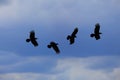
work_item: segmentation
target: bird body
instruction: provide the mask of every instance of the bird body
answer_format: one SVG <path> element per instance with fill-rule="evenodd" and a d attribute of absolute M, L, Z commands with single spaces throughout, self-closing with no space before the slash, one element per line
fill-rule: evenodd
<path fill-rule="evenodd" d="M 60 52 L 60 51 L 57 45 L 58 45 L 58 44 L 52 41 L 53 42 L 49 42 L 51 43 L 47 46 L 49 48 L 53 48 L 56 53 L 59 54 Z"/>
<path fill-rule="evenodd" d="M 71 41 L 70 42 L 70 44 L 73 44 L 75 40 L 77 32 L 78 32 L 78 28 L 75 28 L 72 34 L 67 36 L 67 40 Z"/>
<path fill-rule="evenodd" d="M 99 32 L 100 30 L 100 26 L 98 22 L 95 26 L 94 33 L 90 34 L 91 37 L 95 37 L 96 40 L 100 39 L 100 34 L 101 34 L 103 33 Z"/>
<path fill-rule="evenodd" d="M 38 39 L 36 38 L 35 37 L 35 33 L 36 32 L 32 31 L 30 33 L 29 39 L 26 39 L 26 42 L 30 42 L 31 40 L 31 42 L 35 47 L 39 45 L 38 44 L 36 40 Z"/>

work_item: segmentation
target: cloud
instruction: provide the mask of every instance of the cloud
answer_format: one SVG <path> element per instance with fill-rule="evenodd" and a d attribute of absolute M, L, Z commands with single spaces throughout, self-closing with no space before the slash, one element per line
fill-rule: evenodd
<path fill-rule="evenodd" d="M 115 80 L 119 80 L 120 78 L 119 73 L 120 75 L 120 68 L 115 68 L 117 69 L 114 69 L 113 73 L 110 75 L 114 76 Z"/>
<path fill-rule="evenodd" d="M 19 74 L 14 73 L 10 74 L 0 75 L 0 79 L 3 80 L 22 80 L 20 79 L 25 80 L 49 80 L 50 79 L 55 80 L 54 77 L 53 75 L 53 77 L 50 75 L 46 75 L 35 73 L 20 73 L 22 74 L 17 73 Z M 2 76 L 2 77 L 1 78 L 1 76 Z M 50 78 L 49 79 L 49 77 L 50 77 Z"/>
<path fill-rule="evenodd" d="M 118 12 L 119 7 L 120 7 L 117 0 L 111 0 L 107 1 L 101 0 L 102 1 L 96 0 L 90 0 L 92 1 L 84 0 L 64 0 L 58 1 L 54 0 L 48 1 L 50 0 L 34 0 L 36 1 L 28 0 L 24 0 L 26 1 L 20 0 L 11 0 L 11 2 L 9 5 L 2 7 L 0 7 L 1 12 L 0 13 L 0 22 L 5 25 L 5 23 L 11 24 L 23 23 L 40 24 L 38 23 L 46 25 L 48 28 L 48 24 L 49 25 L 51 29 L 53 25 L 54 26 L 57 24 L 68 24 L 77 25 L 81 23 L 82 24 L 91 23 L 91 18 L 92 20 L 92 22 L 99 21 L 103 22 L 101 20 L 108 21 L 108 17 L 110 22 L 111 19 L 110 18 L 116 17 L 113 15 L 119 15 L 116 13 L 120 13 L 120 12 Z"/>
<path fill-rule="evenodd" d="M 108 61 L 114 61 L 115 58 L 111 57 L 114 59 L 112 59 L 109 57 L 105 57 L 101 56 L 103 57 L 95 57 L 81 58 L 63 59 L 58 61 L 58 63 L 56 67 L 56 70 L 60 71 L 64 76 L 67 76 L 67 79 L 72 80 L 82 80 L 80 79 L 85 80 L 118 80 L 117 76 L 119 73 L 119 72 L 120 64 L 118 63 L 116 64 L 119 65 L 119 67 L 111 67 L 112 66 L 107 65 L 106 64 L 110 63 Z M 91 67 L 95 67 L 96 66 L 97 68 L 99 64 L 99 68 L 97 69 L 95 68 L 95 69 Z M 106 65 L 106 66 L 107 68 L 104 68 L 103 65 L 105 65 Z M 117 75 L 115 71 L 118 70 Z M 115 61 L 119 62 L 117 60 Z M 110 67 L 112 68 L 110 69 L 109 69 Z M 107 61 L 107 63 L 105 62 Z"/>
<path fill-rule="evenodd" d="M 3 5 L 5 5 L 9 3 L 9 0 L 0 0 L 0 6 Z"/>
<path fill-rule="evenodd" d="M 80 79 L 85 80 L 119 80 L 120 78 L 119 76 L 120 72 L 120 68 L 119 57 L 117 56 L 102 56 L 84 57 L 85 58 L 77 57 L 62 58 L 46 57 L 42 57 L 36 56 L 28 57 L 16 55 L 15 53 L 10 53 L 6 52 L 5 54 L 5 51 L 3 55 L 2 52 L 0 55 L 2 56 L 0 60 L 0 62 L 8 61 L 10 62 L 5 64 L 0 64 L 0 80 L 41 80 L 39 79 L 46 80 L 82 80 Z M 48 69 L 45 71 L 41 72 L 42 70 L 42 69 Z M 12 59 L 14 60 L 10 61 L 8 60 Z M 46 68 L 45 67 L 46 65 L 48 67 Z M 28 67 L 28 70 L 24 70 L 27 69 Z M 33 70 L 33 71 L 31 70 L 32 68 Z M 39 67 L 34 67 L 37 66 Z M 8 56 L 9 54 L 9 58 Z M 41 67 L 42 65 L 43 67 Z"/>
<path fill-rule="evenodd" d="M 0 73 L 15 72 L 22 72 L 26 71 L 27 72 L 32 72 L 30 71 L 34 72 L 38 71 L 37 72 L 41 71 L 42 72 L 50 68 L 47 68 L 47 66 L 43 66 L 41 65 L 46 65 L 50 63 L 52 60 L 53 62 L 53 59 L 49 60 L 49 57 L 40 56 L 36 56 L 32 57 L 30 56 L 26 57 L 28 56 L 22 57 L 24 56 L 17 55 L 13 52 L 9 52 L 1 51 L 0 54 L 1 55 L 0 58 Z M 43 70 L 38 70 L 38 68 L 43 68 Z M 49 67 L 51 67 L 50 65 Z M 36 69 L 33 69 L 34 68 Z"/>

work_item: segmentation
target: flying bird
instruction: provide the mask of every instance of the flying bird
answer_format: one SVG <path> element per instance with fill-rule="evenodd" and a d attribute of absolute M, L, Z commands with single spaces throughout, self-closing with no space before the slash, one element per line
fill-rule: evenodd
<path fill-rule="evenodd" d="M 56 43 L 52 41 L 51 41 L 49 45 L 46 46 L 49 48 L 53 48 L 53 49 L 58 55 L 60 52 L 60 51 L 57 45 L 59 44 L 57 43 Z"/>
<path fill-rule="evenodd" d="M 71 41 L 70 42 L 70 44 L 73 44 L 75 41 L 76 35 L 78 31 L 78 28 L 75 28 L 72 34 L 67 36 L 67 40 Z"/>
<path fill-rule="evenodd" d="M 39 45 L 38 44 L 36 40 L 38 39 L 35 37 L 35 32 L 32 30 L 30 33 L 29 39 L 26 39 L 26 42 L 30 42 L 31 40 L 31 42 L 35 47 Z"/>
<path fill-rule="evenodd" d="M 95 24 L 95 26 L 94 33 L 90 34 L 91 37 L 95 37 L 96 40 L 100 39 L 100 34 L 102 34 L 100 31 L 99 33 L 100 29 L 100 24 L 99 23 Z"/>

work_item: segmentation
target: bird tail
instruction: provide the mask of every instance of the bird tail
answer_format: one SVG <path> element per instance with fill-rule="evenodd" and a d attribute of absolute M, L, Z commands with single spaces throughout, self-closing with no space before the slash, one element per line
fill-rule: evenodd
<path fill-rule="evenodd" d="M 26 39 L 26 42 L 30 42 L 30 39 Z"/>
<path fill-rule="evenodd" d="M 96 34 L 91 34 L 90 37 L 94 37 L 95 35 Z"/>
<path fill-rule="evenodd" d="M 48 48 L 51 48 L 51 45 L 47 45 Z"/>
<path fill-rule="evenodd" d="M 70 39 L 70 35 L 68 35 L 67 38 L 68 41 Z"/>

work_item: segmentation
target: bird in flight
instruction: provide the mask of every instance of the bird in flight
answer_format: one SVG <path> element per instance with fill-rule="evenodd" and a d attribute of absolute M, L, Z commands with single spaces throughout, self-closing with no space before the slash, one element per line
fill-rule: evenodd
<path fill-rule="evenodd" d="M 57 45 L 59 44 L 57 43 L 56 43 L 52 41 L 51 41 L 49 45 L 46 46 L 49 48 L 51 48 L 52 47 L 54 51 L 58 54 L 60 53 L 60 51 Z"/>
<path fill-rule="evenodd" d="M 78 28 L 75 28 L 72 34 L 67 36 L 67 40 L 71 41 L 70 42 L 70 44 L 73 44 L 75 41 L 76 35 L 78 31 Z"/>
<path fill-rule="evenodd" d="M 35 47 L 39 45 L 38 44 L 36 40 L 38 39 L 35 37 L 35 32 L 32 30 L 30 33 L 29 39 L 26 39 L 26 42 L 30 42 L 31 40 L 31 42 Z"/>
<path fill-rule="evenodd" d="M 100 39 L 100 34 L 102 34 L 100 31 L 99 33 L 100 29 L 100 24 L 99 23 L 95 24 L 95 26 L 94 33 L 90 34 L 91 37 L 95 37 L 96 40 Z"/>

